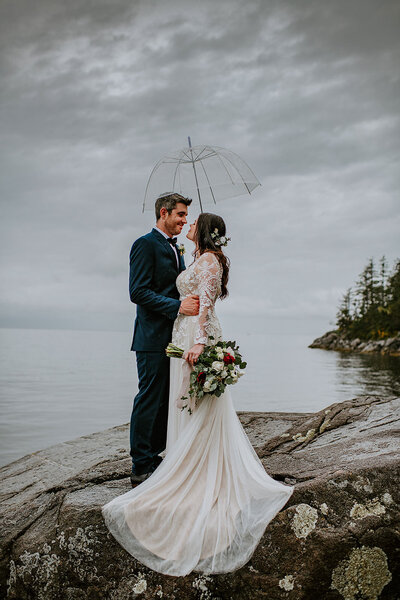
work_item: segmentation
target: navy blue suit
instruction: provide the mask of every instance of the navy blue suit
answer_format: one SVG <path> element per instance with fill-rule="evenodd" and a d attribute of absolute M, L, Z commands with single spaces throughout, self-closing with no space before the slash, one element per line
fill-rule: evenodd
<path fill-rule="evenodd" d="M 136 355 L 139 385 L 138 393 L 135 397 L 131 420 L 130 437 L 133 472 L 138 475 L 153 471 L 160 461 L 158 454 L 165 449 L 168 413 L 169 379 L 169 360 L 165 354 L 165 349 L 171 340 L 173 324 L 180 307 L 179 294 L 176 287 L 176 278 L 185 267 L 183 259 L 178 252 L 179 266 L 177 264 L 175 251 L 165 237 L 154 228 L 150 233 L 137 239 L 132 247 L 130 255 L 130 269 L 129 288 L 131 301 L 137 305 L 135 325 L 131 350 L 136 351 Z"/>

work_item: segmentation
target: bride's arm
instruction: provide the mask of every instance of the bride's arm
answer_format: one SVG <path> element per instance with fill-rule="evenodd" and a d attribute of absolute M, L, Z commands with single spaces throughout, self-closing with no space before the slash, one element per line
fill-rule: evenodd
<path fill-rule="evenodd" d="M 195 270 L 199 285 L 199 297 L 200 303 L 198 323 L 195 334 L 194 340 L 195 344 L 186 354 L 186 358 L 190 364 L 196 362 L 208 340 L 207 330 L 209 322 L 208 317 L 210 309 L 213 307 L 216 301 L 221 279 L 219 261 L 212 253 L 206 252 L 196 262 Z"/>

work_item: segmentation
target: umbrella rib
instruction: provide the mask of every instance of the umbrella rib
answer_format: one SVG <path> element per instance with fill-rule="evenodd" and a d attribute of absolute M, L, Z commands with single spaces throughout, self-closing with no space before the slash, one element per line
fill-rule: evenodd
<path fill-rule="evenodd" d="M 202 160 L 205 158 L 209 158 L 207 157 L 212 156 L 217 153 L 215 151 L 212 147 L 206 146 L 204 146 L 198 154 L 195 160 Z M 201 155 L 205 153 L 208 152 L 208 153 L 205 157 Z"/>
<path fill-rule="evenodd" d="M 181 176 L 181 172 L 182 171 L 178 170 L 179 186 L 179 191 L 181 194 L 182 190 L 182 185 Z"/>
<path fill-rule="evenodd" d="M 212 155 L 214 151 L 208 147 L 206 146 L 207 147 L 203 147 L 199 153 L 200 154 L 197 154 L 195 159 L 193 160 L 204 160 L 202 159 L 209 157 L 207 156 L 212 156 Z M 206 152 L 207 150 L 210 154 L 209 153 L 206 157 L 200 158 L 203 153 Z"/>
<path fill-rule="evenodd" d="M 209 185 L 210 190 L 214 203 L 215 204 L 216 204 L 216 200 L 210 183 L 208 176 L 203 163 L 204 162 L 200 161 L 206 178 Z"/>
<path fill-rule="evenodd" d="M 198 157 L 191 159 L 186 160 L 182 159 L 178 159 L 178 162 L 182 164 L 191 164 L 194 162 L 200 162 L 206 159 L 215 155 L 217 155 L 214 153 L 209 153 L 208 155 L 200 157 L 200 155 L 198 155 Z M 176 162 L 175 159 L 174 161 L 170 161 L 171 162 Z M 169 162 L 169 161 L 165 161 L 165 162 Z"/>
<path fill-rule="evenodd" d="M 175 169 L 173 181 L 173 185 L 172 189 L 174 192 L 175 188 L 175 184 L 176 176 L 180 163 L 179 161 L 178 161 Z"/>
<path fill-rule="evenodd" d="M 211 156 L 217 155 L 217 153 L 211 149 L 204 148 L 200 153 L 193 158 L 187 154 L 186 150 L 182 150 L 181 154 L 185 156 L 187 160 L 183 158 L 164 157 L 161 162 L 168 163 L 175 163 L 177 162 L 181 164 L 193 164 L 193 162 L 199 162 Z M 206 151 L 210 152 L 205 156 L 201 155 Z"/>
<path fill-rule="evenodd" d="M 187 154 L 185 150 L 183 150 L 182 153 L 187 157 L 188 161 L 192 162 L 192 158 Z M 180 162 L 181 162 L 179 158 L 178 160 Z"/>
<path fill-rule="evenodd" d="M 154 167 L 151 173 L 147 183 L 145 193 L 142 210 L 142 213 L 144 213 L 145 207 L 146 198 L 149 185 L 152 177 L 154 173 L 159 166 L 163 161 L 163 159 L 161 159 Z"/>
<path fill-rule="evenodd" d="M 216 155 L 219 160 L 226 171 L 230 179 L 232 184 L 235 185 L 235 184 L 230 174 L 223 161 L 222 160 L 221 155 L 220 157 L 219 153 L 216 153 Z"/>
<path fill-rule="evenodd" d="M 232 163 L 228 157 L 224 157 L 233 167 L 239 174 L 249 194 L 251 194 L 251 192 L 246 182 L 239 169 Z M 245 162 L 246 161 L 243 161 L 247 168 L 250 170 L 254 177 L 257 182 L 258 180 L 254 174 Z M 258 181 L 258 185 L 262 185 L 259 183 Z"/>
<path fill-rule="evenodd" d="M 249 194 L 251 194 L 251 192 L 249 189 L 249 187 L 244 179 L 244 178 L 240 171 L 227 156 L 224 156 L 225 160 L 227 160 L 232 166 L 239 174 Z M 257 177 L 254 175 L 253 171 L 251 171 L 253 174 L 255 179 L 258 181 Z M 246 163 L 245 162 L 246 167 L 247 167 L 251 170 Z"/>
<path fill-rule="evenodd" d="M 200 153 L 196 159 L 193 160 L 196 162 L 201 162 L 212 156 L 217 155 L 214 153 L 210 152 L 210 153 L 202 157 Z"/>

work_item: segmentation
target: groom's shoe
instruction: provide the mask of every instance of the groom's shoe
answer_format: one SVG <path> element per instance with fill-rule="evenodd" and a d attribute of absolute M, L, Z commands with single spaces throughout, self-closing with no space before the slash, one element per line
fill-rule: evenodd
<path fill-rule="evenodd" d="M 157 455 L 153 458 L 153 470 L 156 470 L 163 460 L 163 458 L 161 456 Z"/>
<path fill-rule="evenodd" d="M 131 473 L 130 478 L 132 487 L 135 487 L 144 481 L 148 478 L 149 478 L 152 473 L 150 471 L 149 473 L 145 473 L 140 475 L 137 475 L 133 473 Z"/>

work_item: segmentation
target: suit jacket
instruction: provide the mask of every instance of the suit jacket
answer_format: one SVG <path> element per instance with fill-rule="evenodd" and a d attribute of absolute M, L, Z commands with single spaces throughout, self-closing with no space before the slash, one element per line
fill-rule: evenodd
<path fill-rule="evenodd" d="M 163 351 L 171 340 L 173 324 L 180 307 L 179 295 L 176 285 L 176 279 L 179 273 L 185 269 L 183 258 L 178 251 L 179 261 L 179 268 L 176 261 L 176 255 L 171 245 L 155 228 L 152 231 L 136 240 L 133 245 L 130 254 L 130 267 L 129 288 L 131 301 L 137 305 L 135 325 L 131 350 L 138 351 Z"/>

